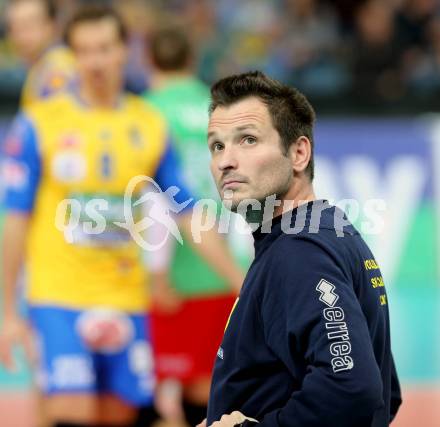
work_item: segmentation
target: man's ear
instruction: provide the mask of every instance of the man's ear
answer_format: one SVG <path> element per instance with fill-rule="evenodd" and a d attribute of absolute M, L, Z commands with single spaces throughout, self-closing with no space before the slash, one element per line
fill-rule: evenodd
<path fill-rule="evenodd" d="M 311 141 L 305 136 L 301 136 L 291 145 L 289 149 L 289 153 L 291 160 L 294 173 L 297 174 L 301 173 L 305 171 L 310 161 L 312 154 L 312 148 Z"/>

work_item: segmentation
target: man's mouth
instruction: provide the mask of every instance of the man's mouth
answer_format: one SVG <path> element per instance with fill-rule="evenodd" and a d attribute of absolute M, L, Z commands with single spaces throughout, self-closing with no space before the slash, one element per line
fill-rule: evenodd
<path fill-rule="evenodd" d="M 239 179 L 224 179 L 222 183 L 222 189 L 232 188 L 244 183 L 244 181 Z"/>

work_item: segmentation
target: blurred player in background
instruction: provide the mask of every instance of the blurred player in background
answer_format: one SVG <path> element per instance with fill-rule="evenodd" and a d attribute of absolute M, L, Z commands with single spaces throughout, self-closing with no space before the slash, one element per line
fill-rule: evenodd
<path fill-rule="evenodd" d="M 114 224 L 126 222 L 124 195 L 131 178 L 137 175 L 153 176 L 163 189 L 175 185 L 181 190 L 172 197 L 180 211 L 178 219 L 181 229 L 190 235 L 191 227 L 190 202 L 191 196 L 179 179 L 179 172 L 163 118 L 140 98 L 122 93 L 124 67 L 126 59 L 126 30 L 120 18 L 113 9 L 92 4 L 79 9 L 67 25 L 66 39 L 74 54 L 79 78 L 78 90 L 59 94 L 46 101 L 35 103 L 16 119 L 9 137 L 15 140 L 15 151 L 6 153 L 2 163 L 2 176 L 6 183 L 5 205 L 7 212 L 3 246 L 4 317 L 0 337 L 0 357 L 5 365 L 12 367 L 12 344 L 22 344 L 31 348 L 31 332 L 37 335 L 39 363 L 38 381 L 45 395 L 45 409 L 53 426 L 131 426 L 135 422 L 137 407 L 152 404 L 154 383 L 148 325 L 145 313 L 149 303 L 145 275 L 138 248 L 129 230 Z M 242 277 L 217 234 L 211 233 L 199 248 L 236 289 L 240 288 Z M 31 329 L 15 310 L 17 275 L 24 259 L 26 263 Z M 65 228 L 77 219 L 74 226 Z"/>
<path fill-rule="evenodd" d="M 10 0 L 6 7 L 6 18 L 8 30 L 8 35 L 17 53 L 23 60 L 28 68 L 28 74 L 23 89 L 21 99 L 22 107 L 26 107 L 37 100 L 48 97 L 65 89 L 74 83 L 76 75 L 75 64 L 71 51 L 60 43 L 56 18 L 56 9 L 54 1 L 48 0 Z"/>
<path fill-rule="evenodd" d="M 219 275 L 198 255 L 186 240 L 183 245 L 173 245 L 169 268 L 155 272 L 154 286 L 156 303 L 152 315 L 152 334 L 157 373 L 160 380 L 158 396 L 158 409 L 166 419 L 178 422 L 184 419 L 191 425 L 199 423 L 206 414 L 213 363 L 227 319 L 236 297 L 227 282 L 226 278 Z M 206 148 L 209 98 L 209 88 L 194 76 L 192 69 L 194 59 L 191 44 L 185 33 L 177 27 L 170 26 L 156 31 L 151 35 L 148 54 L 152 72 L 152 90 L 146 94 L 146 99 L 161 111 L 167 119 L 172 137 L 186 180 L 192 192 L 198 197 L 219 200 L 213 181 L 206 166 L 210 160 L 209 152 Z M 242 250 L 240 254 L 244 262 L 249 258 Z M 240 236 L 244 241 L 246 236 Z"/>

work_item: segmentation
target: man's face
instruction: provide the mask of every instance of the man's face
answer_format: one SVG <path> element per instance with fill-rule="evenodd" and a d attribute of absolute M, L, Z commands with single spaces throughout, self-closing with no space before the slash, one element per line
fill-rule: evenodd
<path fill-rule="evenodd" d="M 43 3 L 38 0 L 29 0 L 13 3 L 8 7 L 7 14 L 7 20 L 9 37 L 19 56 L 29 63 L 34 63 L 52 41 L 55 36 L 55 26 L 48 16 Z"/>
<path fill-rule="evenodd" d="M 122 79 L 123 70 L 126 59 L 126 47 L 123 41 L 120 39 L 116 21 L 110 17 L 99 20 L 81 23 L 77 24 L 72 30 L 70 36 L 70 45 L 75 55 L 78 72 L 81 82 L 96 90 L 100 91 L 118 87 Z"/>
<path fill-rule="evenodd" d="M 283 154 L 280 137 L 273 125 L 267 106 L 259 99 L 255 97 L 249 97 L 227 107 L 219 107 L 215 109 L 210 118 L 208 129 L 208 143 L 211 154 L 211 171 L 222 199 L 229 198 L 232 193 L 232 210 L 235 211 L 240 201 L 247 199 L 254 199 L 263 202 L 266 197 L 275 194 L 279 199 L 285 195 L 292 185 L 293 175 L 292 163 L 290 157 Z"/>

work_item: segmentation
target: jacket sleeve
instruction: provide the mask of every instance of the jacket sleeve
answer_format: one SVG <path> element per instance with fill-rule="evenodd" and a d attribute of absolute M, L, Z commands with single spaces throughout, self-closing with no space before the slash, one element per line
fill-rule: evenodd
<path fill-rule="evenodd" d="M 395 367 L 394 358 L 392 358 L 392 364 L 391 387 L 391 393 L 390 416 L 390 422 L 392 422 L 396 415 L 402 402 L 401 390 L 397 372 Z"/>
<path fill-rule="evenodd" d="M 266 341 L 273 352 L 281 359 L 292 374 L 292 378 L 298 378 L 297 371 L 299 365 L 306 374 L 284 407 L 268 413 L 260 422 L 259 426 L 300 427 L 348 427 L 370 425 L 376 410 L 383 409 L 382 384 L 380 371 L 375 358 L 366 320 L 354 291 L 351 279 L 329 253 L 310 240 L 294 238 L 276 252 L 284 255 L 271 261 L 273 266 L 269 274 L 271 284 L 261 299 L 261 314 L 265 330 Z"/>

